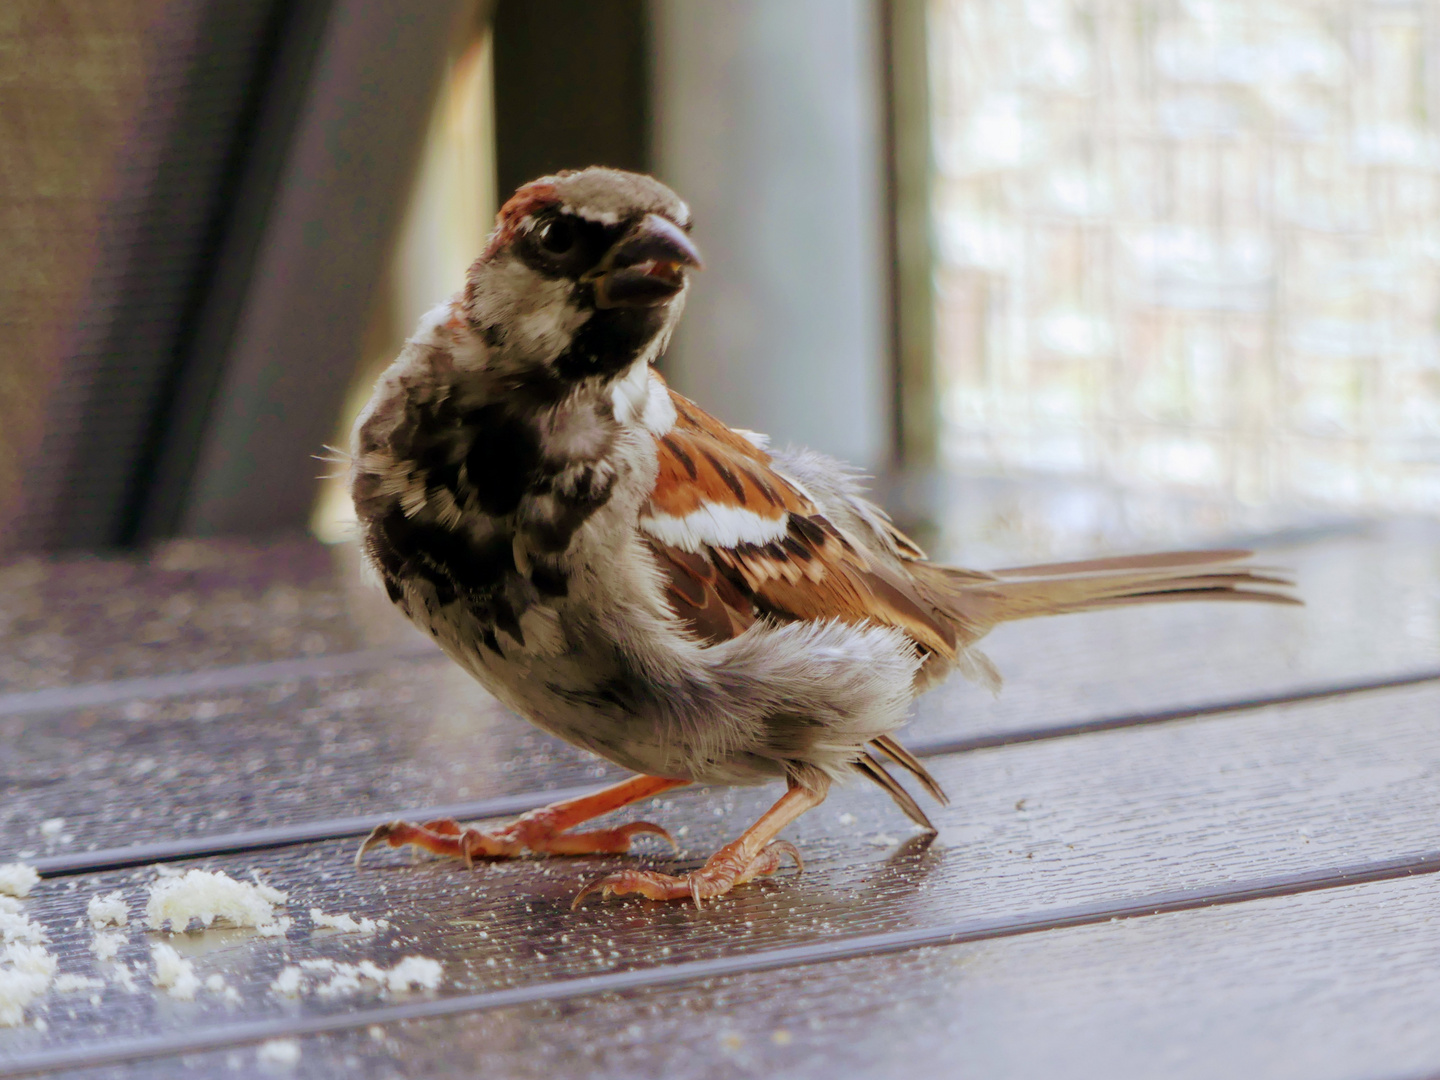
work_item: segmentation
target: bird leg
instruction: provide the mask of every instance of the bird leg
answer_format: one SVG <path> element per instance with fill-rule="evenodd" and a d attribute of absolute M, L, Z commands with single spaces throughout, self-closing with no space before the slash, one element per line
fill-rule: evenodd
<path fill-rule="evenodd" d="M 799 851 L 790 842 L 774 839 L 783 828 L 823 801 L 828 791 L 829 781 L 822 773 L 806 780 L 811 786 L 803 786 L 792 777 L 788 791 L 753 825 L 734 841 L 717 851 L 700 869 L 681 877 L 650 871 L 627 869 L 606 875 L 588 884 L 574 899 L 572 910 L 591 894 L 598 892 L 606 896 L 634 893 L 656 900 L 674 900 L 693 899 L 698 908 L 703 900 L 723 895 L 735 886 L 778 871 L 787 855 L 793 859 L 799 871 L 804 871 Z"/>
<path fill-rule="evenodd" d="M 669 832 L 659 825 L 644 821 L 606 829 L 573 833 L 565 831 L 586 821 L 639 800 L 685 784 L 690 781 L 639 775 L 593 793 L 556 803 L 529 812 L 510 823 L 491 830 L 464 827 L 452 819 L 433 820 L 418 825 L 398 819 L 375 827 L 355 855 L 357 868 L 365 852 L 381 844 L 398 847 L 409 844 L 438 855 L 463 859 L 469 866 L 475 857 L 497 858 L 516 857 L 526 853 L 569 855 L 626 853 L 635 835 L 657 835 L 677 847 Z"/>

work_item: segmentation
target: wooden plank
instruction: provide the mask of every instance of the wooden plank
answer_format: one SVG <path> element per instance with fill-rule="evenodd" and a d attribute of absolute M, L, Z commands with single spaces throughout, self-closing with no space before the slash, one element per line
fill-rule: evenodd
<path fill-rule="evenodd" d="M 379 855 L 358 874 L 349 866 L 350 844 L 328 843 L 209 861 L 241 877 L 253 867 L 291 894 L 298 924 L 285 942 L 229 934 L 178 940 L 197 960 L 200 976 L 221 972 L 245 997 L 237 1011 L 205 998 L 193 1005 L 107 988 L 98 1005 L 50 1001 L 49 1032 L 0 1033 L 0 1055 L 101 1041 L 139 1032 L 162 1034 L 248 1021 L 348 1015 L 363 1023 L 368 1001 L 276 1000 L 265 992 L 284 962 L 312 958 L 387 960 L 412 951 L 446 963 L 445 995 L 498 990 L 668 963 L 729 957 L 850 936 L 932 930 L 966 920 L 990 920 L 1000 929 L 1089 906 L 1093 919 L 1149 896 L 1202 887 L 1220 896 L 1239 883 L 1420 855 L 1437 846 L 1430 825 L 1440 807 L 1440 792 L 1425 781 L 1440 765 L 1440 733 L 1433 721 L 1440 699 L 1434 688 L 1415 688 L 1258 713 L 1017 746 L 937 759 L 936 771 L 955 799 L 937 818 L 943 830 L 933 845 L 908 840 L 903 818 L 874 791 L 850 786 L 792 829 L 810 868 L 799 882 L 781 877 L 698 910 L 636 901 L 593 903 L 572 914 L 568 903 L 581 883 L 616 860 L 521 861 L 468 870 L 449 862 L 410 867 L 403 858 Z M 690 866 L 758 813 L 774 791 L 699 790 L 656 801 L 640 811 L 680 831 Z M 29 906 L 49 930 L 63 970 L 90 975 L 89 932 L 74 925 L 90 894 L 126 885 L 138 902 L 147 870 L 43 881 Z M 392 920 L 391 929 L 370 939 L 311 933 L 304 912 L 312 907 Z M 120 957 L 143 962 L 148 944 L 135 932 Z"/>
<path fill-rule="evenodd" d="M 224 540 L 170 542 L 141 558 L 77 556 L 18 558 L 0 567 L 0 692 L 12 693 L 241 664 L 330 654 L 405 641 L 410 632 L 373 590 L 361 589 L 352 553 L 343 548 L 328 549 L 312 540 L 288 538 L 267 542 Z"/>
<path fill-rule="evenodd" d="M 904 1074 L 988 1078 L 1163 1076 L 1178 1080 L 1231 1076 L 1343 1080 L 1430 1075 L 1440 1066 L 1440 937 L 1433 933 L 1436 882 L 1428 877 L 908 953 L 718 979 L 695 986 L 654 989 L 383 1026 L 377 1036 L 365 1027 L 296 1041 L 302 1074 L 327 1068 L 354 1076 L 490 1075 L 523 1078 L 670 1076 L 885 1077 Z M 149 1060 L 112 1075 L 168 1078 L 253 1069 L 258 1047 L 254 1043 L 195 1057 Z"/>
<path fill-rule="evenodd" d="M 0 717 L 0 738 L 7 750 L 0 762 L 0 861 L 21 854 L 49 856 L 202 835 L 215 835 L 360 814 L 392 815 L 402 807 L 459 803 L 602 781 L 623 774 L 517 720 L 446 658 L 364 673 L 42 716 Z M 46 834 L 41 824 L 63 818 L 63 830 Z"/>
<path fill-rule="evenodd" d="M 79 848 L 253 829 L 466 801 L 602 780 L 616 771 L 536 732 L 507 714 L 447 661 L 407 661 L 370 673 L 42 715 L 0 716 L 7 755 L 0 777 L 0 852 L 47 851 L 35 842 L 41 822 L 62 816 L 84 832 Z M 1050 734 L 1094 721 L 1162 713 L 1247 696 L 1295 694 L 1349 678 L 1395 678 L 1440 660 L 1440 612 L 1433 600 L 1440 571 L 1434 545 L 1401 536 L 1338 539 L 1291 552 L 1311 604 L 1306 609 L 1245 608 L 1234 605 L 1164 606 L 1002 627 L 989 650 L 1011 679 L 998 700 L 956 679 L 922 700 L 906 740 L 920 747 Z M 66 614 L 51 640 L 67 658 L 56 670 L 89 670 L 89 647 L 113 657 L 117 671 L 173 670 L 193 656 L 271 659 L 313 631 L 352 646 L 416 640 L 374 592 L 325 586 L 327 571 L 312 549 L 295 548 L 298 569 L 261 551 L 243 559 L 232 546 L 199 544 L 180 549 L 201 569 L 106 570 L 97 582 L 76 571 L 77 596 L 55 606 Z M 177 609 L 220 612 L 186 621 L 163 651 L 137 644 L 136 622 L 116 617 L 109 628 L 92 597 L 135 581 L 152 582 L 149 609 L 173 586 Z M 295 621 L 267 621 L 265 573 L 280 575 L 274 596 L 304 598 Z M 22 590 L 33 607 L 62 587 L 54 583 Z M 232 784 L 236 761 L 254 765 L 256 780 Z"/>

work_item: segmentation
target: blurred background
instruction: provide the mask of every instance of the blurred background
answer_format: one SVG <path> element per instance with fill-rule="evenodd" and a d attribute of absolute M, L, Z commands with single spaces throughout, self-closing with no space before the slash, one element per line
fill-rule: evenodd
<path fill-rule="evenodd" d="M 1394 0 L 413 0 L 11 0 L 0 8 L 0 323 L 0 549 L 114 549 L 172 537 L 310 530 L 329 543 L 349 534 L 343 483 L 325 479 L 324 445 L 345 445 L 350 420 L 420 314 L 458 288 L 505 194 L 543 172 L 598 163 L 654 172 L 691 203 L 706 265 L 664 369 L 673 384 L 731 423 L 832 452 L 873 473 L 880 499 L 938 555 L 994 565 L 1037 556 L 1327 530 L 1373 516 L 1440 513 L 1440 5 Z"/>

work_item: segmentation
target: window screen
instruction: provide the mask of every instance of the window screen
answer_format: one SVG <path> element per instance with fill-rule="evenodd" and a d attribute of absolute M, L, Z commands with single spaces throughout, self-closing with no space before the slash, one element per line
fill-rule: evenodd
<path fill-rule="evenodd" d="M 949 464 L 970 471 L 1086 477 L 1132 489 L 1200 496 L 1238 520 L 1257 509 L 1434 510 L 1440 507 L 1440 6 L 1339 0 L 1089 3 L 931 0 L 929 9 L 942 451 Z"/>

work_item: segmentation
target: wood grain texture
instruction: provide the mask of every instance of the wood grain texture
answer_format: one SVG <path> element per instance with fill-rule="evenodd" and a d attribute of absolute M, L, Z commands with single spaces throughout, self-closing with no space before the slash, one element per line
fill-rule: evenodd
<path fill-rule="evenodd" d="M 0 1032 L 0 1055 L 145 1031 L 162 1033 L 265 1017 L 362 1013 L 365 1001 L 277 1000 L 265 991 L 285 960 L 391 958 L 413 951 L 446 963 L 445 993 L 462 993 L 855 935 L 1054 910 L 1081 903 L 1120 904 L 1139 895 L 1411 854 L 1436 847 L 1431 823 L 1440 809 L 1440 731 L 1434 722 L 1440 695 L 1428 686 L 1174 725 L 1022 745 L 934 761 L 955 802 L 937 815 L 941 836 L 929 846 L 909 840 L 903 818 L 877 793 L 847 787 L 790 831 L 807 858 L 807 875 L 746 888 L 703 909 L 618 901 L 567 910 L 575 889 L 614 860 L 530 860 L 478 868 L 377 857 L 358 873 L 349 867 L 350 844 L 306 845 L 258 856 L 208 860 L 242 877 L 253 867 L 289 894 L 298 923 L 284 942 L 234 932 L 176 939 L 196 960 L 200 976 L 221 972 L 245 997 L 238 1010 L 203 995 L 194 1005 L 106 988 L 97 1007 L 82 1000 L 49 1001 L 49 1033 Z M 63 971 L 91 974 L 97 971 L 76 918 L 93 892 L 126 886 L 137 911 L 151 870 L 43 882 L 27 908 L 48 928 Z M 681 833 L 688 867 L 758 813 L 771 792 L 703 790 L 679 794 L 636 809 Z M 303 913 L 311 907 L 388 918 L 394 926 L 371 939 L 312 932 Z M 119 959 L 143 964 L 149 951 L 145 934 L 132 931 Z"/>
<path fill-rule="evenodd" d="M 61 713 L 0 718 L 0 861 L 24 852 L 42 856 L 369 813 L 393 814 L 403 808 L 476 800 L 552 787 L 595 783 L 625 774 L 574 748 L 543 735 L 505 710 L 450 661 L 442 657 L 360 674 L 298 681 Z M 47 836 L 40 831 L 42 821 L 64 818 L 64 832 Z"/>
<path fill-rule="evenodd" d="M 378 1037 L 366 1030 L 298 1040 L 304 1075 L 389 1078 L 471 1074 L 543 1079 L 577 1076 L 626 1080 L 637 1075 L 695 1078 L 770 1077 L 801 1078 L 931 1076 L 1001 1080 L 1053 1076 L 1090 1080 L 1159 1075 L 1178 1080 L 1233 1076 L 1336 1080 L 1427 1076 L 1440 1060 L 1440 938 L 1434 936 L 1435 880 L 1419 879 L 973 944 L 718 980 L 682 990 L 656 990 L 384 1026 Z M 98 1077 L 186 1077 L 254 1067 L 255 1045 L 80 1075 Z"/>
<path fill-rule="evenodd" d="M 329 654 L 402 640 L 403 621 L 374 589 L 362 584 L 353 552 L 346 548 L 329 549 L 308 538 L 284 537 L 265 542 L 224 540 L 174 541 L 133 557 L 77 555 L 20 557 L 0 565 L 0 693 L 207 669 L 216 666 Z"/>

